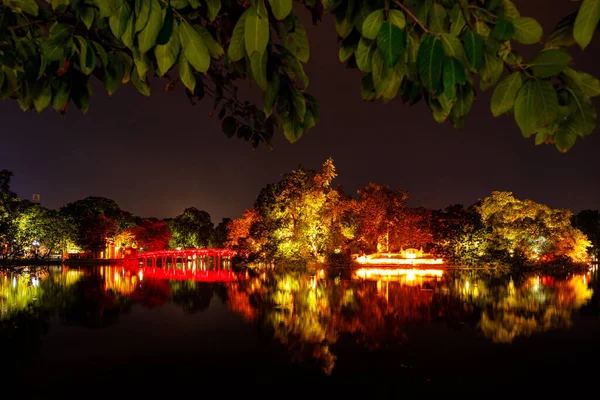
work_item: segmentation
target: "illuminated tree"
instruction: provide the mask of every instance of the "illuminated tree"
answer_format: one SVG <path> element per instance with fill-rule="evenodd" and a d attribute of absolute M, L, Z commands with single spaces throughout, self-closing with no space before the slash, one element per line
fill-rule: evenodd
<path fill-rule="evenodd" d="M 283 176 L 281 180 L 262 189 L 252 209 L 247 209 L 241 217 L 230 222 L 228 240 L 230 246 L 248 251 L 250 258 L 259 258 L 265 260 L 278 260 L 297 261 L 302 264 L 312 261 L 322 261 L 333 254 L 341 254 L 345 248 L 350 230 L 345 227 L 347 220 L 347 211 L 346 200 L 340 190 L 331 186 L 331 182 L 336 176 L 335 167 L 331 158 L 322 165 L 322 171 L 318 173 L 301 167 Z"/>
<path fill-rule="evenodd" d="M 130 231 L 138 248 L 144 251 L 166 250 L 169 246 L 169 241 L 172 237 L 167 224 L 165 221 L 161 221 L 155 218 L 144 218 L 133 227 L 129 228 Z"/>
<path fill-rule="evenodd" d="M 226 246 L 229 230 L 229 224 L 232 220 L 229 218 L 223 218 L 217 225 L 214 230 L 213 237 L 213 241 L 214 247 L 220 248 L 224 248 Z"/>
<path fill-rule="evenodd" d="M 19 256 L 22 250 L 19 246 L 15 246 L 14 241 L 18 233 L 18 228 L 16 222 L 17 216 L 20 214 L 21 202 L 15 193 L 12 191 L 10 186 L 13 173 L 7 170 L 0 170 L 0 260 L 5 260 Z"/>
<path fill-rule="evenodd" d="M 200 210 L 194 207 L 190 207 L 185 209 L 183 213 L 168 221 L 169 229 L 172 236 L 168 243 L 171 248 L 204 248 L 212 246 L 213 228 L 213 224 L 209 213 L 203 210 Z"/>
<path fill-rule="evenodd" d="M 403 245 L 401 234 L 404 229 L 403 225 L 408 213 L 406 203 L 408 192 L 397 189 L 392 189 L 388 186 L 371 183 L 364 188 L 358 190 L 358 198 L 352 205 L 358 221 L 358 238 L 362 245 L 362 249 L 367 252 L 397 250 Z"/>
<path fill-rule="evenodd" d="M 482 225 L 480 215 L 474 207 L 470 207 L 466 209 L 461 205 L 451 205 L 442 210 L 436 210 L 432 212 L 431 223 L 432 224 L 431 231 L 433 235 L 433 244 L 432 252 L 442 257 L 449 262 L 461 265 L 474 265 L 480 262 L 487 251 L 486 247 L 487 239 L 487 231 Z"/>
<path fill-rule="evenodd" d="M 112 240 L 117 233 L 129 227 L 133 224 L 133 217 L 128 213 L 121 210 L 117 203 L 110 199 L 99 197 L 87 197 L 87 198 L 73 202 L 61 207 L 60 213 L 75 230 L 74 240 L 77 245 L 83 249 L 90 251 L 96 256 L 104 249 L 108 240 Z"/>
<path fill-rule="evenodd" d="M 319 121 L 320 111 L 317 101 L 306 91 L 309 80 L 303 69 L 311 54 L 305 26 L 295 13 L 302 7 L 307 8 L 315 25 L 326 12 L 334 16 L 336 33 L 340 44 L 339 61 L 362 72 L 361 95 L 367 101 L 380 99 L 387 103 L 398 96 L 411 105 L 423 99 L 439 123 L 450 120 L 454 126 L 461 127 L 476 98 L 475 91 L 494 88 L 490 107 L 493 115 L 511 114 L 525 138 L 535 136 L 535 144 L 552 143 L 563 152 L 572 147 L 577 139 L 593 133 L 597 114 L 590 98 L 600 94 L 600 81 L 587 73 L 574 70 L 568 48 L 576 44 L 584 48 L 592 41 L 600 16 L 598 0 L 583 0 L 579 10 L 560 21 L 544 42 L 544 48 L 530 59 L 524 59 L 514 48 L 541 43 L 544 30 L 535 19 L 521 15 L 512 0 L 260 0 L 246 1 L 212 0 L 52 0 L 4 0 L 0 5 L 0 43 L 2 67 L 0 71 L 0 97 L 16 99 L 22 110 L 42 110 L 50 106 L 63 114 L 71 102 L 85 114 L 89 107 L 91 93 L 90 76 L 96 76 L 110 94 L 130 81 L 142 95 L 150 96 L 149 72 L 168 79 L 167 90 L 183 84 L 192 102 L 207 95 L 215 100 L 213 108 L 221 120 L 224 133 L 229 137 L 236 135 L 256 146 L 263 141 L 269 144 L 277 126 L 292 143 Z M 263 93 L 262 108 L 238 98 L 238 80 L 252 80 Z"/>
<path fill-rule="evenodd" d="M 575 261 L 582 261 L 586 259 L 587 254 L 586 250 L 590 243 L 582 232 L 571 225 L 571 212 L 564 209 L 553 209 L 545 205 L 528 200 L 519 200 L 514 198 L 510 192 L 493 192 L 491 196 L 484 198 L 478 207 L 483 222 L 491 231 L 490 240 L 499 248 L 510 254 L 521 253 L 529 260 L 536 260 L 544 256 L 565 256 Z"/>
<path fill-rule="evenodd" d="M 573 225 L 584 233 L 590 241 L 592 245 L 589 251 L 598 257 L 600 254 L 600 211 L 596 210 L 583 210 L 573 217 Z"/>

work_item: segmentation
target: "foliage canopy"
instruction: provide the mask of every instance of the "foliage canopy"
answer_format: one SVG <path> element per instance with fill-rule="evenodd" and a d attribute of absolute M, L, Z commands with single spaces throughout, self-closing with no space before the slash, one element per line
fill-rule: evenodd
<path fill-rule="evenodd" d="M 367 101 L 380 99 L 387 103 L 398 96 L 408 105 L 424 100 L 437 122 L 449 121 L 456 127 L 461 127 L 475 100 L 475 90 L 492 90 L 491 110 L 493 115 L 512 114 L 524 137 L 535 137 L 535 144 L 550 143 L 565 152 L 579 139 L 593 133 L 597 114 L 590 97 L 600 95 L 600 81 L 586 72 L 574 70 L 568 48 L 576 44 L 584 49 L 593 38 L 600 18 L 600 0 L 582 0 L 579 11 L 565 17 L 546 38 L 543 49 L 530 60 L 524 60 L 514 48 L 542 43 L 543 29 L 535 19 L 521 15 L 512 0 L 107 0 L 1 0 L 0 5 L 0 97 L 16 99 L 23 110 L 53 108 L 63 114 L 71 102 L 85 114 L 89 107 L 91 93 L 90 76 L 95 76 L 111 95 L 123 84 L 130 82 L 145 96 L 150 96 L 148 73 L 169 79 L 168 91 L 181 81 L 191 102 L 208 95 L 214 99 L 213 111 L 218 113 L 225 135 L 240 137 L 256 147 L 262 142 L 270 145 L 275 129 L 280 127 L 288 141 L 295 142 L 318 122 L 321 113 L 317 100 L 306 91 L 309 80 L 303 68 L 310 56 L 309 42 L 304 25 L 295 12 L 301 7 L 308 8 L 316 25 L 326 12 L 334 16 L 341 62 L 362 72 L 361 95 Z M 237 80 L 252 80 L 263 93 L 262 107 L 238 98 Z"/>

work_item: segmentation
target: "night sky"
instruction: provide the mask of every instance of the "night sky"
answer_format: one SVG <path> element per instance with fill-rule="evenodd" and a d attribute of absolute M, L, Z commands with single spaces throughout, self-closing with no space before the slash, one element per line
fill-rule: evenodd
<path fill-rule="evenodd" d="M 347 69 L 338 61 L 335 29 L 331 18 L 327 18 L 318 27 L 306 23 L 311 44 L 311 58 L 306 70 L 310 78 L 309 91 L 320 101 L 322 112 L 320 124 L 292 146 L 278 132 L 273 152 L 263 146 L 256 151 L 239 139 L 227 139 L 221 131 L 219 118 L 208 116 L 212 103 L 209 99 L 193 107 L 180 86 L 173 92 L 164 92 L 165 81 L 153 80 L 151 99 L 140 95 L 128 84 L 109 97 L 100 85 L 95 85 L 89 113 L 84 117 L 72 106 L 64 119 L 50 109 L 38 115 L 33 111 L 23 113 L 15 101 L 0 102 L 0 168 L 14 171 L 13 188 L 21 198 L 31 199 L 32 193 L 40 193 L 43 205 L 52 208 L 89 196 L 102 196 L 114 199 L 122 208 L 141 216 L 171 217 L 192 206 L 208 211 L 216 223 L 223 217 L 236 217 L 253 204 L 260 189 L 301 164 L 315 170 L 329 157 L 333 157 L 339 175 L 334 182 L 351 194 L 371 181 L 410 191 L 409 205 L 439 208 L 455 203 L 469 205 L 497 190 L 511 190 L 515 196 L 574 210 L 600 208 L 599 160 L 600 131 L 578 142 L 570 152 L 561 155 L 553 146 L 534 146 L 533 141 L 524 139 L 512 117 L 493 118 L 489 109 L 490 92 L 480 94 L 462 129 L 453 129 L 449 122 L 437 125 L 424 103 L 405 107 L 398 98 L 386 106 L 380 102 L 364 103 L 360 94 L 360 71 Z M 538 1 L 517 1 L 522 14 L 537 17 L 547 35 L 558 20 L 578 5 L 566 0 Z M 600 41 L 597 36 L 584 53 L 572 48 L 576 67 L 600 77 Z"/>

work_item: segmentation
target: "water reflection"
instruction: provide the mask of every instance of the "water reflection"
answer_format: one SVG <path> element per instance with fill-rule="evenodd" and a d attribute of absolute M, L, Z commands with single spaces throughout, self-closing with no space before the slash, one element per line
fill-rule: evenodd
<path fill-rule="evenodd" d="M 316 362 L 324 373 L 331 374 L 336 366 L 341 338 L 372 351 L 389 351 L 410 343 L 415 338 L 412 328 L 416 326 L 435 331 L 441 326 L 460 332 L 467 324 L 492 343 L 504 344 L 546 331 L 569 328 L 573 322 L 573 313 L 588 304 L 593 296 L 597 274 L 591 273 L 560 278 L 548 276 L 496 276 L 489 272 L 469 270 L 358 270 L 351 279 L 327 277 L 323 271 L 313 276 L 293 273 L 267 274 L 252 278 L 227 272 L 228 276 L 200 275 L 187 279 L 168 280 L 165 273 L 151 272 L 149 268 L 131 269 L 119 267 L 75 268 L 24 268 L 0 272 L 0 344 L 3 354 L 13 354 L 23 358 L 22 349 L 35 353 L 41 344 L 40 338 L 48 329 L 50 318 L 56 318 L 63 324 L 95 329 L 110 327 L 136 304 L 151 310 L 172 302 L 187 314 L 200 313 L 210 308 L 215 298 L 248 323 L 259 328 L 257 334 L 283 344 L 291 360 Z"/>

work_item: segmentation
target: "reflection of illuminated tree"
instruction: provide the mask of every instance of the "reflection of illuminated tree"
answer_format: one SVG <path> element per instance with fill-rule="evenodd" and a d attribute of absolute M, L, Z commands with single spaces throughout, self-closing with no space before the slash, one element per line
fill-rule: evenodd
<path fill-rule="evenodd" d="M 525 279 L 517 282 L 494 276 L 490 271 L 459 271 L 445 273 L 443 277 L 410 282 L 402 281 L 333 281 L 299 275 L 283 274 L 233 283 L 228 289 L 229 307 L 249 321 L 255 321 L 266 326 L 276 339 L 286 346 L 293 360 L 317 360 L 325 373 L 332 373 L 336 358 L 334 346 L 341 335 L 351 335 L 353 341 L 372 349 L 397 346 L 411 339 L 406 335 L 410 326 L 444 322 L 449 328 L 461 329 L 466 324 L 479 327 L 485 336 L 496 342 L 510 342 L 517 337 L 569 326 L 571 322 L 571 312 L 587 303 L 592 295 L 585 276 L 575 276 L 566 281 L 553 280 L 549 277 Z"/>
<path fill-rule="evenodd" d="M 491 338 L 494 342 L 509 343 L 519 336 L 530 336 L 535 333 L 556 329 L 566 328 L 571 325 L 571 315 L 573 310 L 578 309 L 590 300 L 593 293 L 592 289 L 588 288 L 586 276 L 575 276 L 566 281 L 554 283 L 551 279 L 547 285 L 538 277 L 528 279 L 516 288 L 512 280 L 505 286 L 498 289 L 493 302 L 482 313 L 479 326 L 486 337 Z"/>
<path fill-rule="evenodd" d="M 186 312 L 193 313 L 206 310 L 209 306 L 214 293 L 214 289 L 212 284 L 190 281 L 174 281 L 170 283 L 171 289 L 171 297 L 173 302 L 181 307 Z"/>

